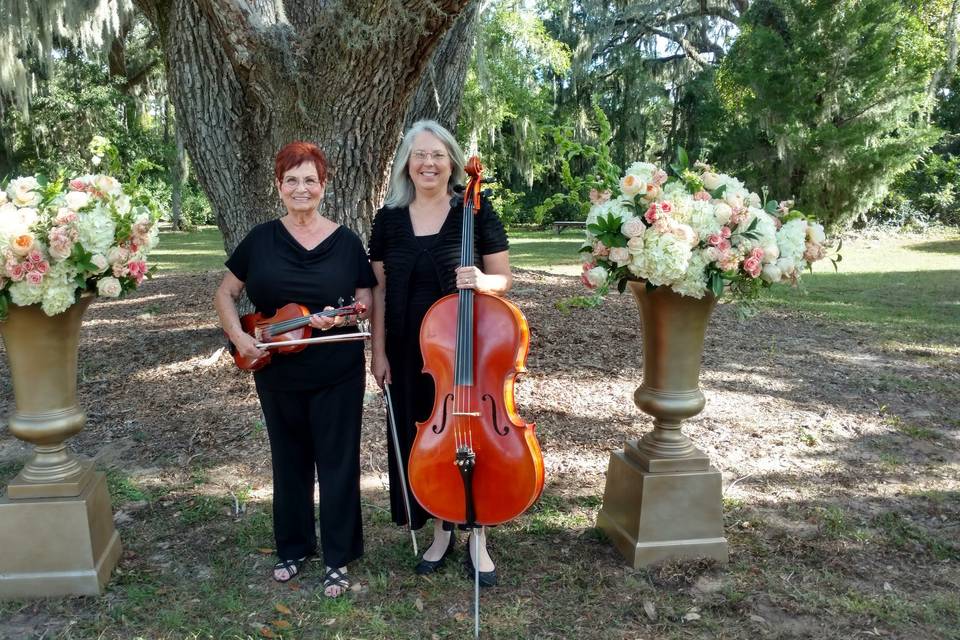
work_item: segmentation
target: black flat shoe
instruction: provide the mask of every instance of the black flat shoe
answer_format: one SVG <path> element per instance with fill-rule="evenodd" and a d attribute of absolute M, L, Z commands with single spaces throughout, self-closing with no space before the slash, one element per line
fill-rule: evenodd
<path fill-rule="evenodd" d="M 482 588 L 495 587 L 498 583 L 498 578 L 496 569 L 489 571 L 479 571 L 479 583 Z M 472 582 L 475 578 L 475 568 L 471 558 L 470 547 L 470 539 L 468 536 L 468 546 L 465 555 L 464 565 L 466 570 L 467 575 Z"/>
<path fill-rule="evenodd" d="M 452 552 L 455 546 L 455 533 L 451 531 L 448 545 L 440 559 L 434 561 L 421 558 L 415 569 L 416 575 L 429 575 L 439 570 L 444 564 L 447 558 Z"/>

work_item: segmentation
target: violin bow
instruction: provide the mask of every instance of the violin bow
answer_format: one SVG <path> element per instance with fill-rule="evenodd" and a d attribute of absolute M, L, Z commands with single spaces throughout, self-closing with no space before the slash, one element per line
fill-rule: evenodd
<path fill-rule="evenodd" d="M 255 346 L 260 349 L 282 348 L 286 346 L 318 344 L 326 343 L 343 342 L 369 339 L 371 335 L 368 331 L 359 332 L 339 335 L 315 337 L 293 340 L 280 341 L 265 343 L 257 343 Z"/>
<path fill-rule="evenodd" d="M 396 461 L 397 468 L 402 488 L 402 492 L 407 519 L 407 525 L 411 536 L 413 551 L 415 557 L 419 555 L 417 542 L 415 533 L 412 527 L 412 520 L 411 509 L 406 477 L 404 470 L 403 459 L 400 449 L 398 435 L 389 384 L 385 382 L 383 387 L 387 408 L 388 420 Z"/>

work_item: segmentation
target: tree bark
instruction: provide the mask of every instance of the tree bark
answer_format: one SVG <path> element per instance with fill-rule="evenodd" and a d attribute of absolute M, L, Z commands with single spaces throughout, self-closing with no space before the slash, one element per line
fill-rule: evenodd
<path fill-rule="evenodd" d="M 387 173 L 410 98 L 435 47 L 469 0 L 330 0 L 326 2 L 294 0 L 136 0 L 161 34 L 171 97 L 197 177 L 215 211 L 227 251 L 231 252 L 252 226 L 278 216 L 280 203 L 274 188 L 273 159 L 282 145 L 298 138 L 319 144 L 329 159 L 331 174 L 322 213 L 367 237 L 374 210 L 385 194 Z"/>
<path fill-rule="evenodd" d="M 475 33 L 480 7 L 480 0 L 470 0 L 434 52 L 421 79 L 406 114 L 403 130 L 408 129 L 415 121 L 423 119 L 433 119 L 455 134 L 462 102 L 463 90 L 475 41 Z"/>

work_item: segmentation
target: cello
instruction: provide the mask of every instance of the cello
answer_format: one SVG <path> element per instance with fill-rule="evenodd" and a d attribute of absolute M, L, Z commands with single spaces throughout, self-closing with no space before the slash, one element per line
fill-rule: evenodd
<path fill-rule="evenodd" d="M 435 302 L 425 314 L 419 334 L 425 372 L 433 377 L 436 391 L 430 418 L 418 424 L 408 463 L 408 477 L 413 493 L 424 508 L 435 517 L 472 528 L 506 522 L 525 512 L 540 497 L 544 482 L 543 459 L 532 423 L 525 423 L 517 414 L 514 399 L 515 377 L 524 371 L 529 344 L 529 327 L 521 310 L 503 297 L 462 289 Z M 473 156 L 465 169 L 470 177 L 464 196 L 461 254 L 461 266 L 474 266 L 474 215 L 480 208 L 481 163 Z"/>

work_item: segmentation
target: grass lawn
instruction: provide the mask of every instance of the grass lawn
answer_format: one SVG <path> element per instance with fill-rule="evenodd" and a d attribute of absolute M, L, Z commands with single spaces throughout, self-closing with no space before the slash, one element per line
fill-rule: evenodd
<path fill-rule="evenodd" d="M 778 286 L 770 291 L 764 304 L 790 307 L 844 322 L 853 327 L 869 325 L 881 331 L 890 341 L 917 344 L 937 344 L 951 349 L 960 347 L 960 247 L 960 230 L 937 230 L 923 235 L 890 233 L 861 235 L 845 241 L 839 270 L 835 272 L 829 262 L 819 263 L 813 274 L 805 274 L 800 291 Z M 551 231 L 532 231 L 510 231 L 511 261 L 514 266 L 562 275 L 578 275 L 581 269 L 577 251 L 582 243 L 582 232 L 573 229 L 559 235 Z M 203 227 L 188 233 L 163 232 L 159 247 L 152 253 L 160 272 L 196 272 L 222 268 L 225 257 L 220 234 L 216 227 Z"/>

